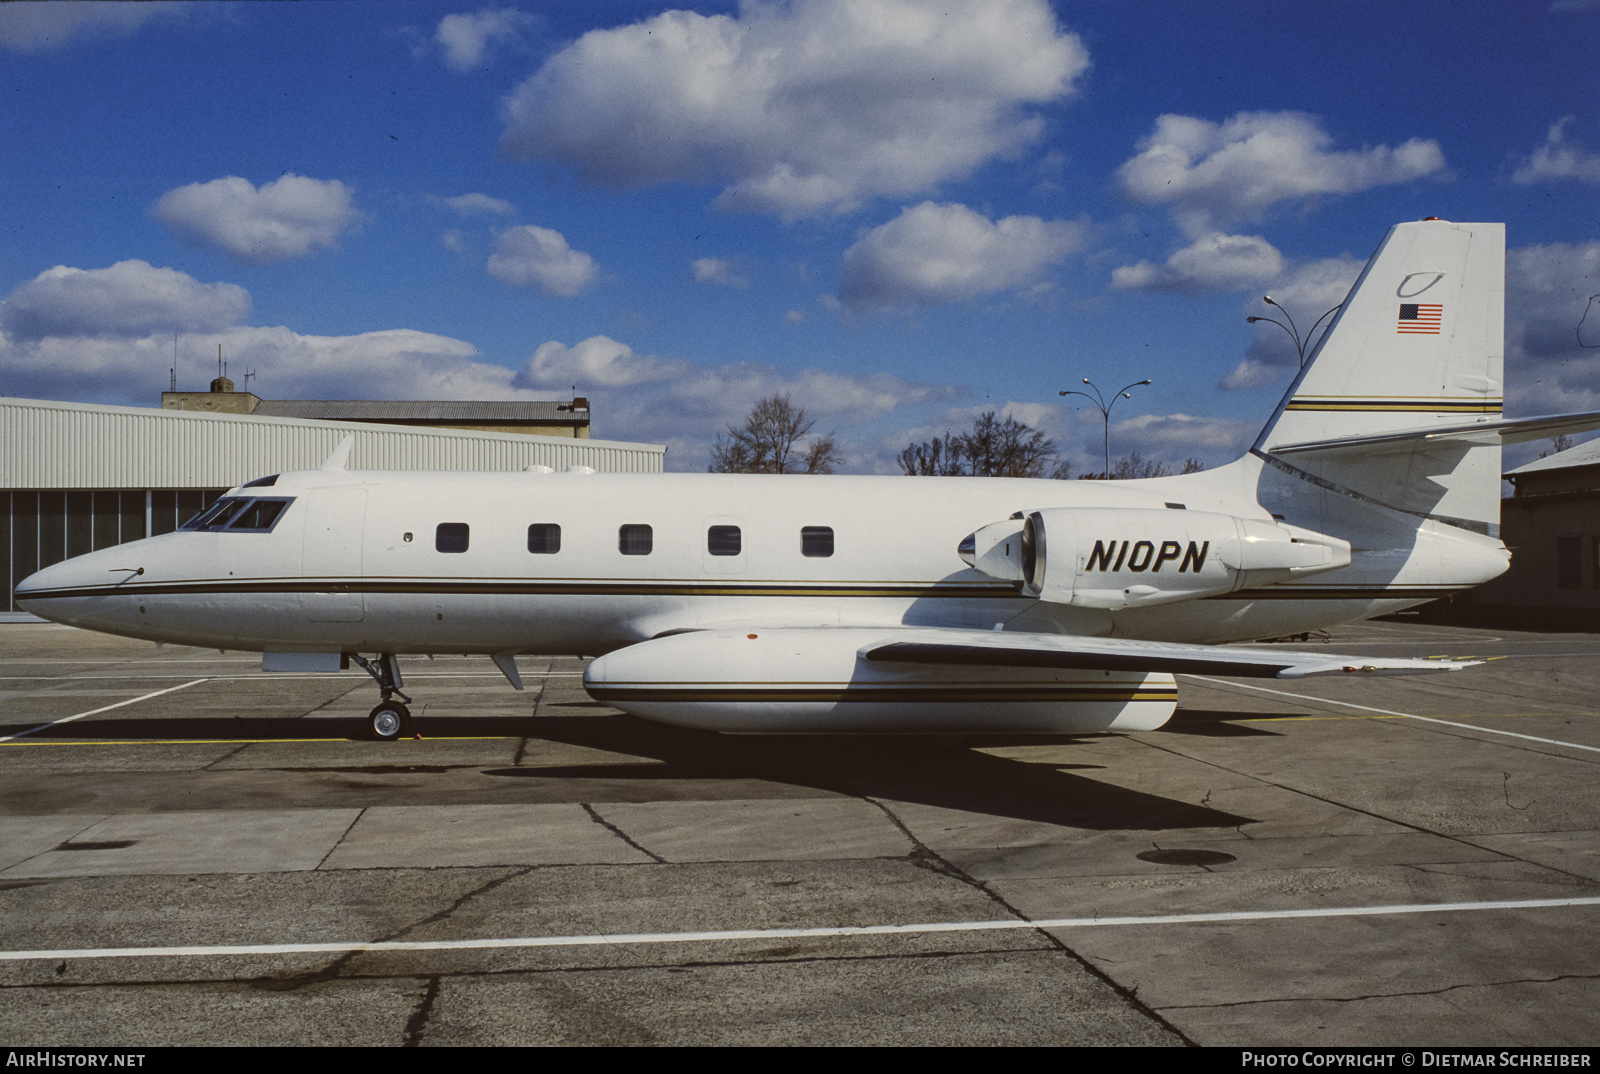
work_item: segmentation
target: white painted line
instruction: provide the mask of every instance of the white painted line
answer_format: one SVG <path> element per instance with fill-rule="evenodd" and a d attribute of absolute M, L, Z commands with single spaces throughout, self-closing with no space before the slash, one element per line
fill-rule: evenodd
<path fill-rule="evenodd" d="M 10 735 L 0 737 L 0 743 L 8 742 L 48 728 L 107 711 L 119 708 L 209 681 L 210 679 L 203 678 L 172 687 L 56 720 Z"/>
<path fill-rule="evenodd" d="M 285 954 L 493 949 L 631 945 L 728 941 L 852 937 L 1011 930 L 1238 922 L 1269 920 L 1551 908 L 1600 905 L 1600 896 L 1574 898 L 1319 908 L 1295 910 L 1222 912 L 1148 916 L 947 922 L 901 925 L 726 930 L 691 932 L 586 935 L 423 941 L 388 941 L 361 943 L 306 943 L 0 951 L 0 961 L 89 959 L 94 958 L 268 955 Z"/>
<path fill-rule="evenodd" d="M 1322 698 L 1226 680 L 1197 675 L 1192 675 L 1194 679 L 1219 685 L 1238 687 L 1317 703 L 1334 705 L 1391 716 L 1400 717 L 1441 724 L 1487 733 L 1580 750 L 1600 753 L 1600 747 L 1584 745 L 1462 723 L 1453 721 L 1361 705 L 1332 699 Z"/>

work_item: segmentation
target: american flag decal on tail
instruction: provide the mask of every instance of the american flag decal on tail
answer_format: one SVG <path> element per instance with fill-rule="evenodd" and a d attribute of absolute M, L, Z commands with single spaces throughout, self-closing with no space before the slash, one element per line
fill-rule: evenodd
<path fill-rule="evenodd" d="M 1397 334 L 1439 334 L 1442 320 L 1443 304 L 1400 304 L 1397 325 Z"/>

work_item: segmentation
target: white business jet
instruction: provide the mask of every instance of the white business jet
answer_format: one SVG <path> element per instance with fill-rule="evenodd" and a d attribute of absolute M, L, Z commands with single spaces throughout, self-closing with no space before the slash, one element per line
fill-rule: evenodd
<path fill-rule="evenodd" d="M 519 690 L 518 654 L 604 654 L 588 665 L 584 685 L 595 699 L 641 717 L 726 732 L 1072 732 L 1156 729 L 1175 711 L 1177 672 L 1276 677 L 1459 670 L 1465 662 L 1357 657 L 1227 645 L 1391 613 L 1483 583 L 1505 571 L 1510 555 L 1498 538 L 1501 445 L 1600 426 L 1600 414 L 1502 420 L 1504 226 L 1427 219 L 1391 229 L 1248 454 L 1216 471 L 1147 480 L 1097 481 L 907 477 L 596 474 L 592 472 L 422 473 L 347 470 L 348 439 L 320 470 L 266 476 L 232 490 L 179 531 L 74 558 L 33 574 L 15 592 L 23 608 L 56 622 L 158 641 L 262 652 L 266 671 L 336 671 L 354 662 L 376 679 L 382 699 L 370 715 L 370 733 L 385 740 L 409 734 L 399 657 L 409 654 L 487 654 Z"/>

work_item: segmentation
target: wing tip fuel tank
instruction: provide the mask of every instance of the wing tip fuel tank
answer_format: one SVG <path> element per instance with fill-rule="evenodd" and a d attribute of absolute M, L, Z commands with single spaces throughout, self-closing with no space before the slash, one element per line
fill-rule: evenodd
<path fill-rule="evenodd" d="M 947 632 L 892 629 L 819 628 L 809 629 L 706 630 L 651 640 L 600 657 L 585 671 L 585 687 L 595 700 L 643 717 L 700 729 L 749 733 L 1077 733 L 1112 730 L 1149 730 L 1163 725 L 1176 707 L 1176 681 L 1167 673 L 979 666 L 954 663 L 926 664 L 874 661 L 866 654 L 909 633 L 942 635 Z"/>

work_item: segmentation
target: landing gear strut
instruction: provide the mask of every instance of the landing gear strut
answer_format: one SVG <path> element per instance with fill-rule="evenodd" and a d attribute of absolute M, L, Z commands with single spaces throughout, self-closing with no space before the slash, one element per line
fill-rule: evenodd
<path fill-rule="evenodd" d="M 372 738 L 381 741 L 393 741 L 410 735 L 411 713 L 405 703 L 413 700 L 402 692 L 403 683 L 396 657 L 391 653 L 383 653 L 374 661 L 370 661 L 357 654 L 349 654 L 352 661 L 368 673 L 378 685 L 382 699 L 369 715 L 368 731 Z"/>

